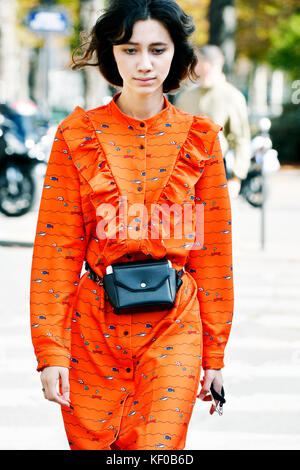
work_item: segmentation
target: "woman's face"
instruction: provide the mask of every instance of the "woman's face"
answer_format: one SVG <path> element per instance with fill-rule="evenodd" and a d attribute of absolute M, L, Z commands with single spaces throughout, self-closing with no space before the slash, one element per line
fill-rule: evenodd
<path fill-rule="evenodd" d="M 113 51 L 119 72 L 123 80 L 123 90 L 128 89 L 132 92 L 145 95 L 151 94 L 160 88 L 162 90 L 163 84 L 169 73 L 174 53 L 174 44 L 165 26 L 157 20 L 150 19 L 142 21 L 140 20 L 134 24 L 132 35 L 128 43 L 113 46 Z"/>

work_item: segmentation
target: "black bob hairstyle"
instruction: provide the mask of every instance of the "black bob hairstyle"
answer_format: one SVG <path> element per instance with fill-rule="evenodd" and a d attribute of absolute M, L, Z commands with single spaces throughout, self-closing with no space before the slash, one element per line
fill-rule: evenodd
<path fill-rule="evenodd" d="M 188 78 L 197 80 L 197 75 L 195 69 L 197 62 L 197 57 L 189 38 L 195 30 L 192 16 L 186 14 L 174 0 L 110 0 L 108 6 L 97 20 L 91 31 L 84 42 L 72 53 L 72 69 L 77 69 L 87 66 L 97 66 L 105 79 L 112 85 L 116 87 L 123 87 L 123 80 L 119 73 L 113 52 L 113 45 L 125 44 L 130 40 L 135 22 L 139 20 L 155 19 L 163 24 L 169 32 L 174 44 L 174 55 L 169 73 L 163 84 L 163 92 L 168 93 L 179 88 L 182 81 Z M 75 57 L 76 53 L 80 48 L 84 53 Z M 95 54 L 98 62 L 89 62 Z"/>

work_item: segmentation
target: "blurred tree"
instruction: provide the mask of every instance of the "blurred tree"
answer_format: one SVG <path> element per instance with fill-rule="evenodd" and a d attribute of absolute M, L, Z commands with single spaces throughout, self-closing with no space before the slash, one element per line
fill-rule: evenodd
<path fill-rule="evenodd" d="M 267 59 L 274 68 L 278 68 L 286 71 L 292 80 L 300 78 L 300 12 L 292 15 L 287 19 L 279 21 L 277 30 L 271 32 L 270 39 L 271 46 L 267 55 Z"/>
<path fill-rule="evenodd" d="M 244 55 L 256 63 L 267 61 L 275 67 L 279 67 L 288 70 L 294 69 L 294 76 L 299 77 L 299 34 L 300 29 L 299 22 L 299 0 L 271 0 L 264 2 L 257 0 L 236 0 L 232 2 L 228 0 L 177 0 L 181 7 L 188 13 L 193 15 L 197 30 L 194 36 L 194 40 L 197 45 L 202 45 L 209 42 L 214 44 L 221 45 L 226 32 L 222 24 L 222 14 L 225 4 L 229 5 L 235 3 L 237 20 L 236 36 L 236 56 Z"/>
<path fill-rule="evenodd" d="M 81 0 L 56 0 L 56 4 L 68 9 L 70 11 L 73 29 L 73 33 L 69 39 L 71 49 L 72 49 L 76 48 L 79 44 L 80 40 L 79 41 L 80 25 L 80 12 Z"/>
<path fill-rule="evenodd" d="M 225 9 L 230 6 L 230 11 L 234 7 L 235 1 L 233 0 L 210 0 L 209 14 L 210 30 L 209 43 L 217 45 L 221 45 L 225 41 L 227 37 L 227 30 L 224 19 Z"/>
<path fill-rule="evenodd" d="M 274 37 L 279 36 L 282 32 L 282 27 L 279 20 L 286 20 L 294 14 L 299 7 L 299 0 L 270 0 L 267 2 L 262 2 L 259 0 L 236 0 L 238 28 L 237 29 L 237 50 L 238 54 L 242 54 L 247 56 L 256 62 L 262 62 L 270 60 L 268 53 L 270 48 L 274 46 Z"/>
<path fill-rule="evenodd" d="M 209 26 L 208 13 L 210 2 L 210 0 L 177 0 L 182 9 L 189 14 L 193 16 L 197 29 L 194 34 L 193 39 L 195 44 L 200 46 L 206 44 L 209 39 Z"/>
<path fill-rule="evenodd" d="M 236 30 L 236 21 L 235 0 L 210 0 L 209 16 L 210 28 L 209 43 L 220 47 L 225 55 L 224 73 L 229 76 L 232 72 L 236 56 L 235 36 Z"/>
<path fill-rule="evenodd" d="M 234 6 L 235 0 L 178 0 L 179 5 L 188 13 L 193 15 L 194 21 L 197 29 L 194 34 L 194 43 L 199 46 L 210 43 L 221 47 L 225 55 L 225 64 L 224 71 L 228 74 L 231 72 L 235 58 L 235 40 L 236 18 Z"/>

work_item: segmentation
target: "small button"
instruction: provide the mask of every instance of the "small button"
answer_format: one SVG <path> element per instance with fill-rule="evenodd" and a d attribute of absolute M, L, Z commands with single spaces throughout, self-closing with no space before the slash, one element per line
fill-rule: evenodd
<path fill-rule="evenodd" d="M 143 188 L 140 186 L 136 189 L 138 189 L 138 191 L 142 191 Z"/>
<path fill-rule="evenodd" d="M 145 148 L 144 145 L 140 145 L 139 147 L 140 149 L 144 149 Z"/>
<path fill-rule="evenodd" d="M 128 335 L 129 334 L 128 331 L 124 331 L 124 335 Z"/>
<path fill-rule="evenodd" d="M 135 230 L 138 231 L 140 230 L 140 227 L 138 226 L 136 226 Z"/>
<path fill-rule="evenodd" d="M 130 373 L 128 372 L 131 372 L 131 368 L 127 368 L 126 371 L 126 372 Z"/>
<path fill-rule="evenodd" d="M 142 121 L 140 124 L 141 127 L 145 127 L 145 125 Z"/>

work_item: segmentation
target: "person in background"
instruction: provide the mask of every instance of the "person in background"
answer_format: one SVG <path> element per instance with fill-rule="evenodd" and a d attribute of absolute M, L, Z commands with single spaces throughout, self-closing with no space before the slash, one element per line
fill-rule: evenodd
<path fill-rule="evenodd" d="M 178 108 L 187 112 L 195 114 L 205 114 L 223 127 L 223 133 L 220 133 L 220 137 L 222 152 L 224 157 L 229 148 L 233 150 L 235 156 L 232 176 L 228 182 L 230 195 L 232 198 L 237 197 L 240 191 L 241 181 L 246 178 L 249 169 L 251 157 L 250 144 L 250 132 L 246 100 L 243 94 L 235 87 L 227 81 L 223 69 L 225 59 L 223 53 L 220 48 L 214 45 L 207 45 L 197 49 L 198 63 L 196 71 L 200 78 L 198 84 L 190 86 L 186 85 L 176 99 L 175 103 Z"/>

